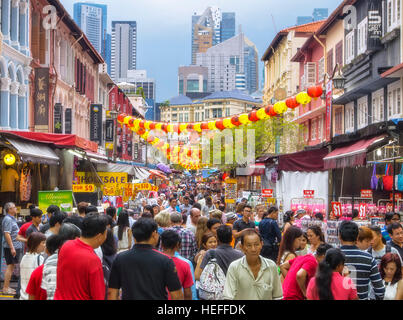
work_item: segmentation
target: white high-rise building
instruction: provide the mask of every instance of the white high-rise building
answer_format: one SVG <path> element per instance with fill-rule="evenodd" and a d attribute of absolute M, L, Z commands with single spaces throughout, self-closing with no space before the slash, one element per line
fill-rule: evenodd
<path fill-rule="evenodd" d="M 258 59 L 257 50 L 254 44 L 241 33 L 229 39 L 210 48 L 204 53 L 197 53 L 196 58 L 196 65 L 206 67 L 208 71 L 207 91 L 210 92 L 240 90 L 249 93 L 255 92 L 258 88 Z"/>
<path fill-rule="evenodd" d="M 120 79 L 128 77 L 127 70 L 136 70 L 137 44 L 137 26 L 136 21 L 112 21 L 112 30 L 111 53 L 111 77 L 116 83 Z"/>

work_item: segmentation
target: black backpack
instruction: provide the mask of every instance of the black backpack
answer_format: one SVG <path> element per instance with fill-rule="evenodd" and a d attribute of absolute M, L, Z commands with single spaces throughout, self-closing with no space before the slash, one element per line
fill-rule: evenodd
<path fill-rule="evenodd" d="M 385 254 L 390 253 L 392 248 L 390 244 L 388 242 L 385 246 Z M 382 257 L 374 257 L 374 258 L 376 261 L 379 267 Z M 368 250 L 368 254 L 369 253 L 372 255 L 373 250 L 371 246 Z"/>

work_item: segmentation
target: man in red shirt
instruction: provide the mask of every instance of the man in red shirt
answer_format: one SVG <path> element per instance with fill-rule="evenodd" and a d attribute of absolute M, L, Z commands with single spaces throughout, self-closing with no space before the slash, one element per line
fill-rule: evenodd
<path fill-rule="evenodd" d="M 193 284 L 193 279 L 191 271 L 189 264 L 179 258 L 175 257 L 175 252 L 180 250 L 181 243 L 181 239 L 179 235 L 176 231 L 172 230 L 165 230 L 161 235 L 161 242 L 163 253 L 171 258 L 174 262 L 175 266 L 177 270 L 178 277 L 183 289 L 184 295 L 184 300 L 192 300 L 192 293 L 191 288 Z M 170 294 L 168 299 L 171 300 Z"/>
<path fill-rule="evenodd" d="M 315 275 L 318 264 L 323 260 L 328 249 L 332 248 L 332 246 L 328 244 L 321 244 L 316 251 L 315 255 L 309 254 L 295 258 L 286 262 L 279 267 L 284 278 L 283 287 L 283 300 L 306 300 L 306 290 L 309 282 Z"/>
<path fill-rule="evenodd" d="M 107 225 L 108 221 L 106 216 L 95 213 L 89 213 L 83 220 L 83 225 L 81 237 L 74 240 L 67 241 L 59 251 L 57 269 L 57 282 L 54 300 L 105 300 L 105 287 L 102 264 L 101 261 L 93 250 L 102 245 L 106 239 L 107 233 Z"/>

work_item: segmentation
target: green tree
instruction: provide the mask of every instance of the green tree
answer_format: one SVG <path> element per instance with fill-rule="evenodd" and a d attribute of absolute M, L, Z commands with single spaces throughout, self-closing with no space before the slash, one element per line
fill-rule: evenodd
<path fill-rule="evenodd" d="M 136 95 L 142 96 L 143 98 L 144 99 L 145 99 L 145 95 L 144 90 L 142 87 L 138 87 L 136 90 Z"/>

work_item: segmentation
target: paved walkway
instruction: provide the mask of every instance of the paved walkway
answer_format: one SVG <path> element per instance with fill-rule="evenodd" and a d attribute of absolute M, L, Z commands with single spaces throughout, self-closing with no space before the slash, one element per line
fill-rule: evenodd
<path fill-rule="evenodd" d="M 0 300 L 16 300 L 13 296 L 5 295 L 3 295 L 3 293 L 1 291 L 3 287 L 3 281 L 1 281 L 0 284 Z M 10 283 L 10 287 L 14 289 L 18 288 L 17 287 L 17 282 L 15 281 L 11 281 Z"/>

